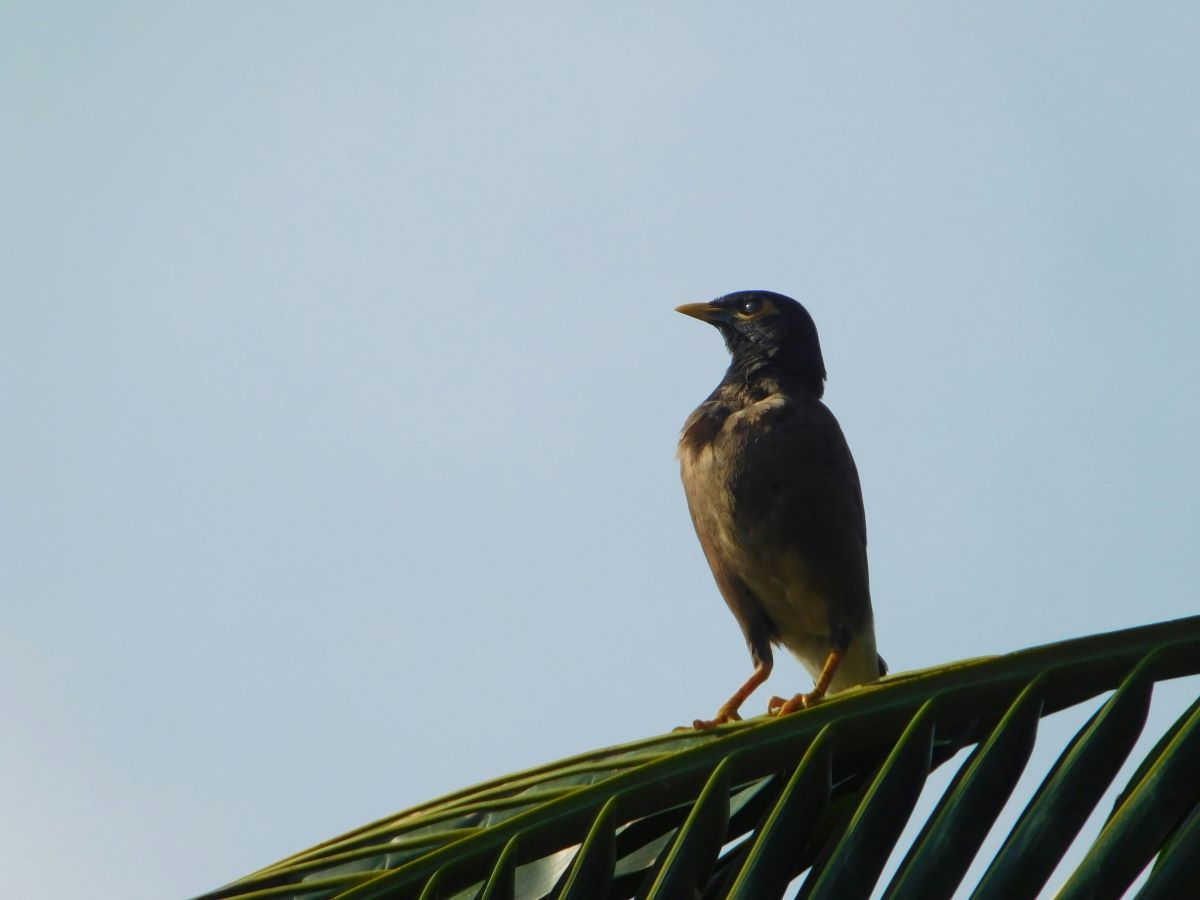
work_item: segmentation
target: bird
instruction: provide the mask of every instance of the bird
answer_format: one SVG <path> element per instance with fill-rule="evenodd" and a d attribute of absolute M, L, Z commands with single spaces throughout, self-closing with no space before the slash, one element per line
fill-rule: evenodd
<path fill-rule="evenodd" d="M 743 633 L 755 670 L 710 720 L 694 720 L 697 731 L 740 719 L 739 707 L 772 673 L 774 647 L 783 646 L 798 659 L 814 679 L 813 689 L 787 699 L 771 697 L 767 713 L 781 716 L 817 703 L 826 695 L 882 678 L 888 668 L 877 652 L 869 583 L 865 513 L 858 471 L 838 421 L 822 400 L 827 374 L 815 323 L 801 302 L 773 291 L 755 290 L 727 294 L 710 301 L 680 305 L 676 311 L 716 326 L 731 354 L 724 379 L 684 422 L 678 446 L 681 476 L 693 525 L 717 586 Z"/>

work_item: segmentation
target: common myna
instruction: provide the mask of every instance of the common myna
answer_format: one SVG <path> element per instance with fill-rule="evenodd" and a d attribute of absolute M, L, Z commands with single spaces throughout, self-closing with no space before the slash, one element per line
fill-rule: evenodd
<path fill-rule="evenodd" d="M 695 720 L 695 728 L 707 728 L 740 718 L 738 708 L 772 671 L 772 645 L 785 645 L 814 676 L 814 689 L 786 700 L 773 696 L 768 712 L 785 714 L 847 687 L 877 680 L 887 669 L 877 653 L 869 588 L 864 506 L 856 466 L 837 420 L 821 401 L 826 373 L 815 324 L 803 305 L 779 293 L 743 290 L 708 302 L 680 305 L 678 311 L 716 326 L 733 358 L 722 382 L 685 422 L 678 448 L 683 484 L 696 533 L 722 595 L 742 629 L 755 669 L 749 679 L 721 706 L 713 720 Z"/>

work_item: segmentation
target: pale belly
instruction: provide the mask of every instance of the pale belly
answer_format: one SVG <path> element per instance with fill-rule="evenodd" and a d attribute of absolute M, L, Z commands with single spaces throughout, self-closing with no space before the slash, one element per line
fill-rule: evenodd
<path fill-rule="evenodd" d="M 831 639 L 824 598 L 804 581 L 802 573 L 788 573 L 770 578 L 766 583 L 749 583 L 778 630 L 780 642 L 805 668 L 815 681 L 820 674 L 831 648 Z M 854 636 L 831 682 L 829 694 L 849 687 L 877 680 L 879 674 L 878 659 L 873 625 L 868 623 L 867 627 Z"/>

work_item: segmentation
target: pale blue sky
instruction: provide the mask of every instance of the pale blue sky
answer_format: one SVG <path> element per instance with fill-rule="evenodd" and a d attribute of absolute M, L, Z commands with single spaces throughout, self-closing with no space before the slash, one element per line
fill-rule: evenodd
<path fill-rule="evenodd" d="M 726 359 L 717 335 L 672 307 L 742 288 L 770 288 L 803 300 L 818 323 L 830 375 L 827 400 L 846 430 L 865 484 L 879 647 L 895 671 L 1196 612 L 1200 413 L 1200 9 L 1193 3 L 813 4 L 193 4 L 9 2 L 0 7 L 1 371 L 6 428 L 0 526 L 0 855 L 13 896 L 154 898 L 195 894 L 349 828 L 461 786 L 586 749 L 642 737 L 712 712 L 750 670 L 741 636 L 715 589 L 691 530 L 672 453 L 679 424 L 720 378 Z M 746 710 L 810 683 L 786 660 Z"/>

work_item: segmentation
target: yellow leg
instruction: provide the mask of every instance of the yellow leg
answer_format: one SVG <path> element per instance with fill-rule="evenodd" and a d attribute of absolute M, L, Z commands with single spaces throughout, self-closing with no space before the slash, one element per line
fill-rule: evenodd
<path fill-rule="evenodd" d="M 750 677 L 719 709 L 713 720 L 695 720 L 692 727 L 697 730 L 705 730 L 732 721 L 741 720 L 738 710 L 751 693 L 769 677 L 772 665 L 759 663 Z"/>
<path fill-rule="evenodd" d="M 843 651 L 832 648 L 811 692 L 797 694 L 787 701 L 779 697 L 772 697 L 769 702 L 768 709 L 768 714 L 780 716 L 786 715 L 800 708 L 809 708 L 823 698 L 834 677 L 843 655 Z"/>

